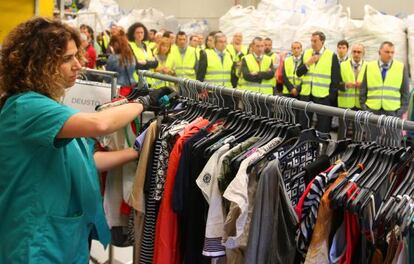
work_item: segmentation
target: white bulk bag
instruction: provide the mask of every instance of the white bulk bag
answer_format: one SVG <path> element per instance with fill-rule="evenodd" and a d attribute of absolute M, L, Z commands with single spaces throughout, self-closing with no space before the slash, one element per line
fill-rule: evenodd
<path fill-rule="evenodd" d="M 364 8 L 365 12 L 364 18 L 362 22 L 357 22 L 350 20 L 344 31 L 345 38 L 351 45 L 354 43 L 362 43 L 366 49 L 365 59 L 369 61 L 378 59 L 378 51 L 380 44 L 384 41 L 390 41 L 394 43 L 395 47 L 395 58 L 401 61 L 405 64 L 407 64 L 407 39 L 405 22 L 399 18 L 389 15 L 384 15 L 370 6 L 366 5 Z"/>
<path fill-rule="evenodd" d="M 139 22 L 145 25 L 145 26 L 148 30 L 153 29 L 159 30 L 159 29 L 163 28 L 165 23 L 165 19 L 164 14 L 160 11 L 154 8 L 149 8 L 147 9 L 133 9 L 128 15 L 123 17 L 119 20 L 117 24 L 121 26 L 126 30 L 133 24 L 137 22 Z"/>
<path fill-rule="evenodd" d="M 178 28 L 179 28 L 180 31 L 184 31 L 188 36 L 195 34 L 199 34 L 206 35 L 209 33 L 209 28 L 207 20 L 192 20 L 188 22 L 183 24 L 180 24 Z"/>
<path fill-rule="evenodd" d="M 310 44 L 311 34 L 316 31 L 322 31 L 326 36 L 325 46 L 332 50 L 332 51 L 336 52 L 336 48 L 337 42 L 344 38 L 341 28 L 341 22 L 342 6 L 336 5 L 331 7 L 323 9 L 317 10 L 316 9 L 306 14 L 306 20 L 296 33 L 295 38 L 296 41 L 300 41 L 303 45 L 303 49 L 310 48 Z"/>
<path fill-rule="evenodd" d="M 406 22 L 407 27 L 408 47 L 408 61 L 410 68 L 410 74 L 411 78 L 414 78 L 414 15 L 411 15 L 407 17 Z"/>
<path fill-rule="evenodd" d="M 247 45 L 249 44 L 253 37 L 257 36 L 259 31 L 262 27 L 262 23 L 260 23 L 263 18 L 257 10 L 252 6 L 244 8 L 239 5 L 233 7 L 223 16 L 219 20 L 219 27 L 222 32 L 229 38 L 228 41 L 229 43 L 234 33 L 239 32 L 243 32 L 243 43 Z"/>

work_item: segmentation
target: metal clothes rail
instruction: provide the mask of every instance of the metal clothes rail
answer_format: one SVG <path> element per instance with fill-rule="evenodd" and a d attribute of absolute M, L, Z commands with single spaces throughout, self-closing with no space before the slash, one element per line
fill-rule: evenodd
<path fill-rule="evenodd" d="M 86 73 L 95 75 L 100 76 L 107 77 L 111 78 L 111 98 L 115 98 L 117 94 L 117 82 L 118 74 L 117 72 L 100 70 L 93 69 L 87 68 L 82 68 L 82 69 L 81 73 L 85 74 Z"/>
<path fill-rule="evenodd" d="M 275 96 L 260 94 L 232 88 L 227 88 L 223 86 L 218 86 L 198 81 L 185 79 L 167 75 L 147 71 L 139 70 L 138 74 L 143 76 L 161 80 L 178 84 L 190 84 L 192 88 L 199 90 L 206 89 L 215 92 L 217 91 L 221 94 L 231 96 L 236 98 L 252 100 L 254 102 L 271 103 L 269 102 L 283 103 L 283 105 L 291 107 L 295 109 L 307 112 L 311 112 L 322 115 L 335 117 L 361 122 L 367 122 L 373 125 L 388 125 L 392 122 L 392 126 L 397 130 L 407 130 L 414 131 L 414 122 L 412 121 L 403 120 L 400 118 L 393 118 L 392 121 L 385 119 L 384 116 L 376 115 L 371 113 L 363 115 L 361 115 L 361 111 L 356 111 L 319 104 L 311 102 L 307 102 L 281 96 Z"/>

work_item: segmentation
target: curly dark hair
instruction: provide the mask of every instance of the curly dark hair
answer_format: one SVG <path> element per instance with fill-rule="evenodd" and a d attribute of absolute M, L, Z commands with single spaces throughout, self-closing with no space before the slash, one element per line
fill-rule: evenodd
<path fill-rule="evenodd" d="M 0 108 L 7 98 L 13 95 L 29 91 L 34 91 L 58 101 L 63 96 L 65 88 L 63 78 L 58 69 L 63 62 L 63 56 L 66 51 L 67 44 L 70 40 L 74 40 L 79 51 L 78 57 L 81 58 L 80 47 L 81 43 L 78 30 L 64 24 L 60 21 L 41 17 L 36 17 L 20 24 L 9 33 L 4 40 L 0 55 L 0 93 L 1 97 Z"/>
<path fill-rule="evenodd" d="M 133 24 L 128 28 L 127 36 L 129 41 L 134 42 L 135 40 L 134 33 L 135 35 L 135 30 L 140 27 L 143 28 L 144 32 L 144 37 L 143 41 L 147 41 L 148 39 L 148 31 L 146 27 L 142 24 L 143 23 L 137 22 Z"/>

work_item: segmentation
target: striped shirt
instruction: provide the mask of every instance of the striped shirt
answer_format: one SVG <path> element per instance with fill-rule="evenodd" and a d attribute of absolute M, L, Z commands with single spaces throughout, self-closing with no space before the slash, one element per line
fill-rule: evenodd
<path fill-rule="evenodd" d="M 309 246 L 311 240 L 314 227 L 316 222 L 319 206 L 323 195 L 327 187 L 329 180 L 337 177 L 342 170 L 344 165 L 342 162 L 338 164 L 330 167 L 325 171 L 316 176 L 306 189 L 299 202 L 295 209 L 298 215 L 299 223 L 300 223 L 296 234 L 296 240 L 298 251 L 303 255 L 305 255 Z"/>

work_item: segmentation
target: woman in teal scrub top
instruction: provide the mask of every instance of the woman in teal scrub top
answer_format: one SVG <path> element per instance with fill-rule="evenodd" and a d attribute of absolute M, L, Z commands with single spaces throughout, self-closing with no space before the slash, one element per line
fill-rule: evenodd
<path fill-rule="evenodd" d="M 66 88 L 73 86 L 81 68 L 79 61 L 81 57 L 79 36 L 77 31 L 58 21 L 41 18 L 34 18 L 17 26 L 3 41 L 0 57 L 0 239 L 0 263 L 89 263 L 88 236 L 96 239 L 106 246 L 111 239 L 104 215 L 95 164 L 90 146 L 85 139 L 111 133 L 123 127 L 139 115 L 144 108 L 157 105 L 158 94 L 154 94 L 139 98 L 136 103 L 130 103 L 115 107 L 96 113 L 82 113 L 58 103 Z M 124 159 L 136 159 L 136 154 L 124 152 Z M 118 159 L 112 159 L 112 165 L 117 165 Z"/>

